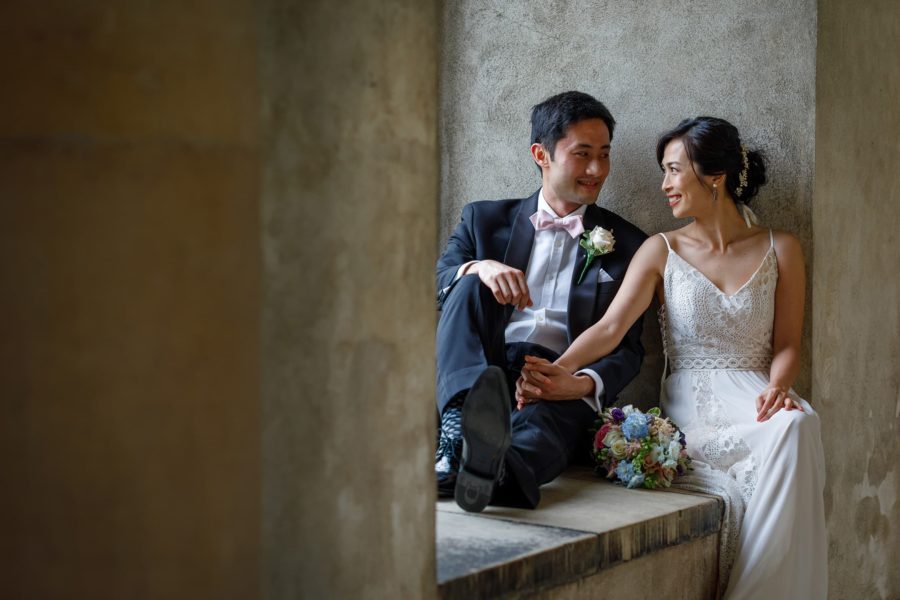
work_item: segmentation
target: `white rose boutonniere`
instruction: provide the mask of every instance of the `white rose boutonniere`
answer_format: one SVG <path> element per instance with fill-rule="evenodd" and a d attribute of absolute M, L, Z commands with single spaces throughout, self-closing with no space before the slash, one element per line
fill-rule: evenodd
<path fill-rule="evenodd" d="M 596 256 L 607 254 L 613 251 L 615 243 L 615 239 L 611 230 L 607 230 L 598 226 L 589 232 L 584 232 L 579 243 L 586 251 L 587 255 L 585 264 L 576 284 L 580 284 L 587 269 Z"/>

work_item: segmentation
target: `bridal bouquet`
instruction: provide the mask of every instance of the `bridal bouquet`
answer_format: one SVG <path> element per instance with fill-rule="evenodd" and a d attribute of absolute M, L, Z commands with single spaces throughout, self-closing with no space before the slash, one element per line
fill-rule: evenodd
<path fill-rule="evenodd" d="M 646 488 L 669 487 L 676 474 L 682 474 L 690 468 L 690 459 L 686 451 L 684 434 L 667 418 L 661 418 L 659 408 L 652 408 L 646 414 L 630 405 L 623 408 L 617 407 L 604 411 L 596 424 L 592 453 L 600 471 L 604 471 L 609 479 L 616 479 L 629 488 L 642 486 Z"/>

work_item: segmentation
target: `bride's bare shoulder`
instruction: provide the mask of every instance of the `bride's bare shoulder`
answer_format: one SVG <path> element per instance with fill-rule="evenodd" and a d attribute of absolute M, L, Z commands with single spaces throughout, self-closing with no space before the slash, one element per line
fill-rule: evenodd
<path fill-rule="evenodd" d="M 680 242 L 687 237 L 689 237 L 686 233 L 686 226 L 673 230 L 662 232 L 658 235 L 652 237 L 657 238 L 659 242 L 663 244 L 663 246 L 667 251 L 669 246 L 674 250 L 677 249 Z M 665 241 L 663 238 L 665 235 Z"/>
<path fill-rule="evenodd" d="M 663 268 L 668 255 L 669 248 L 662 235 L 650 235 L 643 243 L 635 256 L 635 260 L 648 266 L 653 265 L 658 271 Z"/>
<path fill-rule="evenodd" d="M 803 247 L 796 235 L 795 235 L 789 231 L 784 231 L 780 229 L 772 229 L 772 240 L 775 245 L 775 252 L 781 251 L 784 252 L 799 253 L 802 257 L 803 253 Z"/>
<path fill-rule="evenodd" d="M 803 260 L 803 250 L 801 242 L 793 233 L 781 230 L 772 230 L 772 239 L 777 257 L 789 260 Z"/>

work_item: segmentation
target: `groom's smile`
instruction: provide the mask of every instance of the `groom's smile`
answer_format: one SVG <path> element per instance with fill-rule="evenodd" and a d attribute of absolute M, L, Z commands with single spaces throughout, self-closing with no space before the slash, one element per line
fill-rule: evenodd
<path fill-rule="evenodd" d="M 609 129 L 602 119 L 585 119 L 570 125 L 566 131 L 566 135 L 558 140 L 552 156 L 539 144 L 535 144 L 532 148 L 533 157 L 542 170 L 543 191 L 545 199 L 560 217 L 570 213 L 583 205 L 595 204 L 610 169 L 610 140 Z"/>

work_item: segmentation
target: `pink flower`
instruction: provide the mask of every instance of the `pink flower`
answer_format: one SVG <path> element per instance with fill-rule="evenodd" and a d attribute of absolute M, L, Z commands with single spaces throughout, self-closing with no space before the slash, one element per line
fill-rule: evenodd
<path fill-rule="evenodd" d="M 610 424 L 604 424 L 597 433 L 594 440 L 594 448 L 600 449 L 604 447 L 603 441 L 610 428 Z"/>

